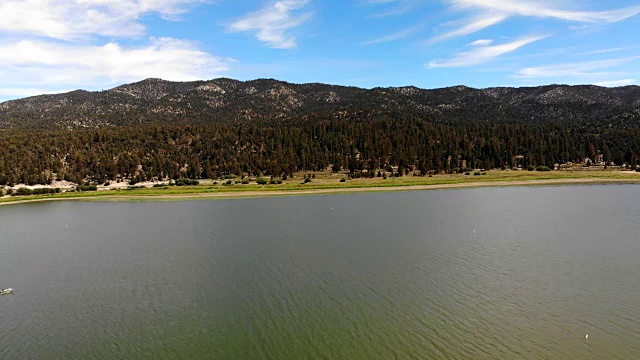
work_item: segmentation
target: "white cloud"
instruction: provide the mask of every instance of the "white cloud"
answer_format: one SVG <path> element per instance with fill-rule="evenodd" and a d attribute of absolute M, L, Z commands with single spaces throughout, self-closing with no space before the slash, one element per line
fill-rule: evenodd
<path fill-rule="evenodd" d="M 11 44 L 0 44 L 0 82 L 7 85 L 3 91 L 6 95 L 13 88 L 19 88 L 14 95 L 22 95 L 25 91 L 20 90 L 21 86 L 12 84 L 23 84 L 43 88 L 66 88 L 80 86 L 94 87 L 100 85 L 135 81 L 150 77 L 160 77 L 167 80 L 182 81 L 196 80 L 218 76 L 228 70 L 229 61 L 211 55 L 198 49 L 195 45 L 187 41 L 168 38 L 151 38 L 150 42 L 143 46 L 128 48 L 112 42 L 102 46 L 83 46 L 60 43 L 26 40 Z"/>
<path fill-rule="evenodd" d="M 297 11 L 305 7 L 310 2 L 307 0 L 280 0 L 256 12 L 250 13 L 234 22 L 228 26 L 228 31 L 235 32 L 256 31 L 256 37 L 261 41 L 273 48 L 289 49 L 297 46 L 296 37 L 286 32 L 301 25 L 311 17 L 310 13 L 296 14 Z"/>
<path fill-rule="evenodd" d="M 574 54 L 572 55 L 575 56 L 590 55 L 606 53 L 622 51 L 625 50 L 630 49 L 630 47 L 621 47 L 619 48 L 614 48 L 604 49 L 586 52 Z"/>
<path fill-rule="evenodd" d="M 146 31 L 142 18 L 151 14 L 170 20 L 178 20 L 180 16 L 197 4 L 211 2 L 211 0 L 1 0 L 0 5 L 0 37 L 0 84 L 0 98 L 11 98 L 63 91 L 80 87 L 92 89 L 97 89 L 150 77 L 160 77 L 168 80 L 183 81 L 216 77 L 226 72 L 233 60 L 217 57 L 201 50 L 197 44 L 184 40 L 163 37 L 140 38 Z M 136 45 L 123 46 L 119 40 L 113 40 L 121 37 L 133 40 Z M 107 44 L 102 37 L 111 38 Z"/>
<path fill-rule="evenodd" d="M 472 19 L 468 19 L 464 21 L 465 25 L 459 27 L 453 30 L 444 33 L 435 37 L 427 42 L 430 43 L 440 41 L 451 38 L 459 37 L 471 34 L 504 21 L 509 17 L 503 14 L 499 14 L 491 15 L 483 14 L 483 15 Z"/>
<path fill-rule="evenodd" d="M 433 38 L 430 42 L 440 41 L 446 39 L 468 35 L 497 24 L 511 17 L 519 16 L 524 17 L 553 18 L 567 21 L 583 23 L 612 23 L 640 14 L 640 6 L 635 6 L 619 9 L 603 11 L 591 11 L 569 10 L 558 8 L 553 2 L 536 0 L 443 0 L 451 5 L 452 9 L 456 11 L 475 13 L 472 17 L 459 22 L 465 24 L 455 29 Z"/>
<path fill-rule="evenodd" d="M 594 83 L 594 85 L 606 87 L 614 87 L 630 85 L 634 85 L 637 83 L 636 79 L 623 79 L 621 80 L 614 80 L 598 82 Z"/>
<path fill-rule="evenodd" d="M 640 13 L 640 6 L 636 6 L 620 9 L 604 11 L 585 11 L 565 10 L 553 7 L 552 2 L 547 1 L 513 0 L 447 0 L 457 9 L 470 9 L 474 8 L 484 10 L 488 10 L 515 16 L 554 18 L 571 21 L 596 23 L 601 22 L 605 23 L 614 22 L 633 16 Z"/>
<path fill-rule="evenodd" d="M 0 13 L 2 17 L 0 24 L 0 32 L 20 34 L 27 34 L 64 40 L 73 40 L 94 35 L 114 37 L 135 36 L 144 34 L 145 28 L 140 21 L 140 17 L 148 13 L 157 13 L 165 19 L 175 19 L 179 15 L 187 11 L 190 5 L 205 2 L 205 0 L 57 0 L 1 0 L 0 5 Z"/>
<path fill-rule="evenodd" d="M 362 0 L 367 4 L 378 9 L 383 9 L 380 11 L 369 15 L 369 17 L 379 18 L 404 14 L 410 11 L 420 4 L 423 0 Z"/>
<path fill-rule="evenodd" d="M 72 91 L 73 90 L 56 90 L 52 91 L 48 89 L 30 88 L 0 88 L 0 101 L 5 98 L 17 98 L 41 95 L 45 94 L 60 93 Z"/>
<path fill-rule="evenodd" d="M 487 62 L 501 55 L 512 52 L 526 45 L 545 38 L 547 36 L 540 36 L 525 38 L 508 43 L 499 45 L 478 47 L 471 50 L 458 53 L 453 58 L 446 60 L 437 60 L 433 61 L 428 64 L 428 68 L 437 68 L 446 67 L 450 68 L 457 67 L 465 67 L 477 65 Z"/>
<path fill-rule="evenodd" d="M 634 57 L 630 57 L 575 63 L 555 64 L 555 65 L 532 67 L 523 68 L 517 72 L 516 77 L 521 78 L 552 78 L 574 76 L 595 76 L 612 75 L 612 72 L 594 72 L 594 70 L 608 69 L 614 67 L 619 66 L 632 61 L 640 59 L 640 55 Z"/>
<path fill-rule="evenodd" d="M 473 41 L 473 42 L 468 44 L 468 46 L 487 46 L 493 43 L 493 40 L 489 39 L 478 39 L 480 40 Z"/>
<path fill-rule="evenodd" d="M 413 26 L 415 27 L 410 27 L 388 35 L 371 40 L 363 42 L 365 45 L 382 43 L 389 42 L 402 39 L 407 37 L 415 33 L 420 30 L 423 26 Z"/>

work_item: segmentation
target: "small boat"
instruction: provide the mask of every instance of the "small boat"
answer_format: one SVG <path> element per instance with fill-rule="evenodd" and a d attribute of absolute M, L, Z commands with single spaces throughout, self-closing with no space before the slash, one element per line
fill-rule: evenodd
<path fill-rule="evenodd" d="M 11 294 L 13 291 L 13 289 L 9 288 L 5 289 L 1 289 L 0 291 L 0 295 Z"/>

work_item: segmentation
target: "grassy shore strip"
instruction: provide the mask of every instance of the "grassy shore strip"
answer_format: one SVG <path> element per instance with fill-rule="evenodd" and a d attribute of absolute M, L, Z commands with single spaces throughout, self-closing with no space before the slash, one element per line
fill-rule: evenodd
<path fill-rule="evenodd" d="M 493 171 L 484 176 L 442 175 L 431 177 L 403 177 L 383 180 L 379 178 L 367 179 L 357 179 L 342 183 L 335 179 L 321 178 L 307 184 L 292 181 L 279 185 L 254 185 L 210 186 L 204 185 L 184 187 L 154 188 L 147 188 L 79 193 L 67 193 L 51 195 L 24 197 L 6 197 L 0 199 L 0 205 L 4 205 L 48 201 L 72 200 L 119 201 L 132 200 L 136 201 L 155 200 L 181 200 L 214 198 L 238 198 L 272 196 L 328 194 L 385 191 L 399 191 L 445 189 L 497 186 L 523 186 L 593 184 L 640 184 L 640 177 L 639 173 L 608 171 L 585 171 L 540 173 L 505 171 Z"/>

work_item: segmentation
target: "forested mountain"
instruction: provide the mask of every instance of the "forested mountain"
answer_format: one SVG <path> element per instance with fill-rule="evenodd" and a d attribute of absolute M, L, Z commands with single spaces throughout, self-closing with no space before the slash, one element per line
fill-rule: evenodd
<path fill-rule="evenodd" d="M 150 79 L 102 92 L 77 91 L 65 94 L 39 96 L 0 104 L 0 185 L 49 183 L 55 179 L 65 179 L 78 183 L 89 181 L 103 182 L 118 179 L 141 180 L 175 178 L 216 178 L 231 174 L 285 176 L 301 170 L 323 170 L 329 167 L 336 171 L 347 171 L 355 175 L 371 174 L 378 169 L 393 167 L 396 172 L 420 175 L 459 172 L 467 168 L 503 168 L 545 166 L 584 161 L 635 168 L 640 161 L 640 88 L 633 86 L 610 89 L 593 86 L 566 86 L 552 85 L 543 87 L 474 89 L 465 87 L 425 90 L 412 87 L 364 89 L 316 84 L 296 85 L 273 80 L 239 81 L 227 79 L 181 83 Z"/>
<path fill-rule="evenodd" d="M 365 89 L 319 84 L 294 84 L 273 80 L 259 80 L 244 82 L 229 79 L 189 82 L 172 82 L 155 79 L 148 79 L 137 83 L 120 86 L 110 90 L 98 92 L 76 91 L 64 94 L 37 96 L 0 104 L 0 129 L 78 129 L 147 124 L 181 123 L 186 124 L 255 123 L 269 124 L 293 122 L 297 123 L 351 116 L 355 113 L 368 115 L 380 111 L 395 111 L 418 117 L 433 123 L 477 123 L 481 122 L 523 124 L 554 124 L 571 123 L 575 125 L 637 127 L 640 120 L 640 87 L 630 86 L 610 89 L 594 86 L 570 86 L 554 85 L 526 88 L 500 88 L 474 89 L 462 86 L 432 90 L 426 90 L 410 87 Z"/>

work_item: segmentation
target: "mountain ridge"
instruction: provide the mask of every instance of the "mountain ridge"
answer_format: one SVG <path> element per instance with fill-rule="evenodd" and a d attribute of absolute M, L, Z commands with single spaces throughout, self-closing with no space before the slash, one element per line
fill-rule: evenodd
<path fill-rule="evenodd" d="M 532 87 L 496 87 L 476 89 L 462 85 L 436 89 L 424 89 L 413 86 L 364 88 L 316 83 L 297 84 L 273 79 L 260 79 L 245 81 L 223 78 L 185 82 L 175 82 L 154 78 L 150 78 L 137 82 L 118 86 L 108 90 L 98 91 L 75 90 L 67 93 L 42 95 L 0 102 L 0 129 L 75 129 L 174 123 L 188 124 L 266 122 L 306 122 L 315 119 L 329 119 L 345 114 L 365 116 L 377 112 L 399 112 L 434 122 L 538 122 L 544 123 L 577 122 L 590 126 L 636 126 L 640 117 L 640 87 L 634 85 L 612 88 L 607 88 L 594 85 L 563 85 L 555 84 Z"/>

